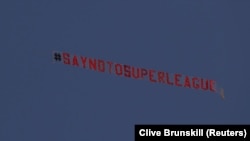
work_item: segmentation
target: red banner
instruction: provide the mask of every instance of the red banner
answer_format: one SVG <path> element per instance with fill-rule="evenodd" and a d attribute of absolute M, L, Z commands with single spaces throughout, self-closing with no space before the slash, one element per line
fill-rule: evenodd
<path fill-rule="evenodd" d="M 65 65 L 69 65 L 73 66 L 80 67 L 91 70 L 104 73 L 105 72 L 119 76 L 141 80 L 147 80 L 153 83 L 159 83 L 180 87 L 191 88 L 199 90 L 210 91 L 215 93 L 217 92 L 216 85 L 216 81 L 211 79 L 207 79 L 199 77 L 193 76 L 184 75 L 179 73 L 170 73 L 162 71 L 158 71 L 153 69 L 149 69 L 138 67 L 133 66 L 126 64 L 115 63 L 111 61 L 107 61 L 105 60 L 88 57 L 75 55 L 70 55 L 72 54 L 65 52 L 61 52 L 63 53 L 54 53 L 54 59 L 57 61 L 62 61 Z"/>

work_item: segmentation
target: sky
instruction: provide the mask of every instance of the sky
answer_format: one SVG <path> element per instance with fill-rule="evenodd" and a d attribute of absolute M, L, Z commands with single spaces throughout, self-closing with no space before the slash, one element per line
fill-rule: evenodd
<path fill-rule="evenodd" d="M 0 44 L 1 48 L 0 57 L 0 141 L 42 141 L 46 140 L 75 141 L 89 140 L 128 141 L 134 139 L 134 124 L 250 124 L 249 86 L 248 82 L 250 77 L 249 54 L 250 21 L 248 17 L 250 12 L 249 7 L 250 2 L 242 0 L 238 1 L 228 0 L 155 0 L 108 0 L 104 1 L 98 0 L 21 0 L 2 0 L 0 4 Z M 211 92 L 178 87 L 138 80 L 92 71 L 78 67 L 69 66 L 54 62 L 52 55 L 53 51 L 66 52 L 73 54 L 87 56 L 150 69 L 161 70 L 172 73 L 179 73 L 191 76 L 196 76 L 215 80 L 220 88 L 224 88 L 225 96 L 224 100 L 217 94 Z"/>

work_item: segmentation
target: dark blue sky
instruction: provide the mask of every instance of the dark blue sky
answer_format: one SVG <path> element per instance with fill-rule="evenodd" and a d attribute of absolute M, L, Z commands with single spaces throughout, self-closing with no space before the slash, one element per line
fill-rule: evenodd
<path fill-rule="evenodd" d="M 1 48 L 0 107 L 0 141 L 43 141 L 47 140 L 74 141 L 95 141 L 99 140 L 114 141 L 124 141 L 133 140 L 134 132 L 134 124 L 250 124 L 249 83 L 249 36 L 250 32 L 249 7 L 250 2 L 242 0 L 237 1 L 229 0 L 178 0 L 155 0 L 132 0 L 128 1 L 108 0 L 104 1 L 84 0 L 41 0 L 8 0 L 0 2 L 0 44 Z M 219 86 L 225 89 L 225 98 L 223 101 L 218 94 L 190 89 L 175 87 L 120 77 L 106 73 L 105 74 L 74 67 L 53 63 L 52 56 L 52 51 L 64 51 L 74 54 L 83 55 L 135 66 L 207 78 L 216 80 Z"/>

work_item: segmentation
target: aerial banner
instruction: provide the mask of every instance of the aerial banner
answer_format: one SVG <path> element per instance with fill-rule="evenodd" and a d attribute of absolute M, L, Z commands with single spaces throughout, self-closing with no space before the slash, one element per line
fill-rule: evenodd
<path fill-rule="evenodd" d="M 209 91 L 213 93 L 220 93 L 223 99 L 224 97 L 224 91 L 221 87 L 219 90 L 216 86 L 216 81 L 212 79 L 208 79 L 200 77 L 195 76 L 191 76 L 178 73 L 171 73 L 164 71 L 159 71 L 154 69 L 150 69 L 139 67 L 132 66 L 128 64 L 123 64 L 96 58 L 88 57 L 80 55 L 71 54 L 67 52 L 53 52 L 53 58 L 56 62 L 60 62 L 66 65 L 87 69 L 102 73 L 106 73 L 113 74 L 117 76 L 121 76 L 123 77 L 130 78 L 138 80 L 144 80 L 148 81 L 152 83 L 160 83 L 172 86 L 189 88 L 198 90 Z"/>

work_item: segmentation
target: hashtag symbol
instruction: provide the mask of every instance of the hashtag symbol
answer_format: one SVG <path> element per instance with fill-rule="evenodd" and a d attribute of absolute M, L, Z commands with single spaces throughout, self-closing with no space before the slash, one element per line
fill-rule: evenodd
<path fill-rule="evenodd" d="M 59 53 L 54 53 L 54 59 L 57 61 L 61 61 L 61 54 Z"/>

